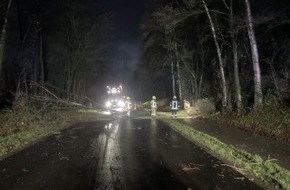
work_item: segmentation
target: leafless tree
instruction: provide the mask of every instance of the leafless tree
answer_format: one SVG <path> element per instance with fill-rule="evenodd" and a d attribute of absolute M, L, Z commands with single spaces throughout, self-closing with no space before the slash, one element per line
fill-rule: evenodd
<path fill-rule="evenodd" d="M 228 100 L 227 93 L 227 86 L 225 77 L 223 61 L 222 60 L 222 56 L 221 52 L 220 45 L 217 39 L 216 28 L 213 22 L 210 12 L 206 3 L 205 0 L 202 0 L 202 1 L 204 8 L 206 11 L 210 24 L 210 26 L 214 40 L 218 57 L 220 73 L 221 80 L 222 94 L 222 105 L 223 109 L 226 109 Z"/>
<path fill-rule="evenodd" d="M 233 4 L 232 0 L 230 0 L 230 1 L 229 5 L 225 0 L 223 0 L 223 2 L 225 6 L 229 13 L 228 12 L 229 22 L 229 31 L 230 35 L 232 52 L 233 56 L 234 73 L 234 77 L 235 97 L 235 101 L 237 109 L 238 113 L 239 112 L 242 106 L 242 101 L 241 88 L 239 74 L 238 54 L 238 53 L 237 34 L 239 29 L 235 26 L 234 12 L 233 8 Z"/>
<path fill-rule="evenodd" d="M 259 56 L 256 39 L 255 35 L 253 22 L 250 4 L 249 0 L 245 0 L 246 10 L 247 22 L 248 34 L 250 42 L 251 48 L 252 57 L 252 61 L 254 73 L 254 87 L 255 91 L 254 104 L 254 109 L 255 109 L 259 108 L 262 104 L 263 96 L 262 92 L 261 75 L 260 65 L 259 60 Z"/>
<path fill-rule="evenodd" d="M 106 47 L 103 39 L 106 37 L 104 33 L 104 29 L 107 29 L 109 21 L 108 15 L 100 15 L 95 21 L 91 23 L 84 18 L 78 16 L 78 11 L 82 5 L 76 1 L 68 6 L 71 6 L 67 13 L 64 21 L 65 25 L 62 33 L 65 44 L 63 45 L 62 54 L 61 70 L 63 83 L 63 87 L 66 91 L 67 99 L 72 100 L 81 95 L 86 91 L 86 83 L 88 83 L 88 77 L 94 73 L 94 74 L 98 73 L 98 69 L 105 66 L 105 64 L 101 58 L 103 56 L 103 52 Z"/>
<path fill-rule="evenodd" d="M 3 21 L 2 27 L 0 26 L 1 31 L 0 36 L 0 96 L 2 95 L 3 91 L 5 88 L 5 81 L 3 68 L 3 64 L 5 49 L 5 43 L 7 35 L 6 32 L 7 32 L 8 16 L 8 15 L 10 8 L 12 0 L 5 0 L 1 2 L 1 8 L 3 19 L 2 17 Z"/>

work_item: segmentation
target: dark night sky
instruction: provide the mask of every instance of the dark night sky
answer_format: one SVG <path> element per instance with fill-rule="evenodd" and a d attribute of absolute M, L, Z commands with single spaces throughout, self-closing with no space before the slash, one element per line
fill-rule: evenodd
<path fill-rule="evenodd" d="M 113 36 L 110 40 L 110 44 L 109 61 L 112 66 L 112 73 L 114 73 L 114 78 L 107 79 L 110 81 L 115 83 L 118 81 L 124 83 L 130 78 L 134 71 L 138 62 L 142 40 L 142 33 L 140 29 L 140 24 L 146 12 L 149 8 L 150 2 L 149 0 L 102 0 L 101 7 L 102 11 L 110 13 L 113 15 L 112 21 L 113 29 Z"/>
<path fill-rule="evenodd" d="M 149 0 L 101 0 L 101 11 L 106 12 L 112 13 L 113 17 L 112 21 L 114 30 L 113 31 L 113 37 L 110 41 L 111 46 L 110 48 L 109 57 L 110 57 L 109 61 L 112 67 L 112 73 L 114 73 L 115 78 L 109 78 L 108 81 L 114 82 L 118 81 L 122 81 L 124 84 L 130 78 L 136 67 L 138 61 L 142 39 L 142 34 L 140 28 L 140 24 L 146 12 L 150 9 L 150 5 L 151 1 Z M 253 3 L 253 9 L 258 12 L 267 8 L 275 6 L 275 2 L 272 0 L 255 0 Z M 279 5 L 287 3 L 288 0 L 277 0 Z"/>

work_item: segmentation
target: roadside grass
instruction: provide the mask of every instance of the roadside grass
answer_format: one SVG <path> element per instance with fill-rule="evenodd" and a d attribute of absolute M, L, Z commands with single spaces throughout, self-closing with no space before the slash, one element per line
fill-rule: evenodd
<path fill-rule="evenodd" d="M 82 109 L 77 110 L 82 113 L 99 113 L 99 111 L 95 109 L 90 108 L 86 109 L 82 108 Z"/>
<path fill-rule="evenodd" d="M 231 145 L 226 144 L 222 142 L 216 138 L 204 133 L 184 124 L 179 123 L 177 120 L 168 119 L 170 113 L 159 112 L 159 119 L 170 126 L 170 127 L 190 140 L 194 141 L 212 151 L 220 157 L 233 163 L 233 167 L 241 171 L 246 171 L 251 174 L 261 179 L 267 183 L 279 189 L 290 189 L 290 171 L 287 170 L 281 167 L 270 159 L 266 160 L 262 159 L 259 155 L 253 155 L 245 151 L 238 149 Z"/>
<path fill-rule="evenodd" d="M 12 107 L 12 109 L 2 110 L 0 113 L 0 157 L 1 157 L 17 149 L 22 147 L 31 142 L 42 137 L 68 126 L 73 123 L 77 122 L 86 121 L 91 121 L 96 120 L 103 117 L 98 111 L 93 109 L 66 108 L 60 108 L 56 106 L 51 106 L 44 108 L 40 108 L 36 105 L 30 102 L 19 102 L 18 104 Z"/>
<path fill-rule="evenodd" d="M 272 106 L 266 106 L 260 109 L 259 111 L 255 112 L 250 111 L 239 114 L 240 115 L 230 113 L 226 114 L 218 114 L 210 116 L 210 114 L 207 118 L 218 123 L 227 124 L 228 127 L 232 126 L 241 128 L 245 130 L 253 132 L 259 134 L 263 136 L 268 136 L 273 138 L 277 140 L 290 141 L 290 109 L 281 105 Z"/>

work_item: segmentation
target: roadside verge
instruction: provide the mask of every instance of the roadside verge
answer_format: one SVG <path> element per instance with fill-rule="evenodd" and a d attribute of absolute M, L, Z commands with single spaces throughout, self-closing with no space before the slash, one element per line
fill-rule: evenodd
<path fill-rule="evenodd" d="M 1 133 L 0 134 L 0 159 L 42 138 L 46 136 L 57 132 L 76 123 L 84 121 L 94 121 L 100 119 L 105 119 L 103 115 L 96 110 L 74 109 L 64 110 L 61 111 L 57 110 L 48 112 L 41 116 L 27 112 L 25 115 L 22 112 L 21 114 L 12 112 L 6 113 L 0 113 L 0 120 L 5 121 L 5 123 L 0 124 Z"/>
<path fill-rule="evenodd" d="M 202 132 L 195 129 L 185 124 L 178 122 L 178 120 L 172 120 L 168 119 L 168 115 L 158 112 L 161 117 L 157 118 L 169 125 L 171 128 L 187 138 L 207 148 L 215 153 L 222 158 L 227 160 L 232 163 L 236 169 L 246 171 L 252 175 L 257 177 L 265 182 L 270 185 L 280 189 L 290 189 L 290 171 L 285 169 L 281 167 L 275 163 L 271 159 L 265 160 L 260 156 L 251 154 L 241 149 L 237 149 L 237 148 L 231 145 L 225 143 L 214 137 Z"/>

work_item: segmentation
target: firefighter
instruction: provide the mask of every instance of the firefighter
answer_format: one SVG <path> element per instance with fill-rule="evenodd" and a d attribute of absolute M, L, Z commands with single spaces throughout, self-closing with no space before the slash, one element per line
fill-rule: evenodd
<path fill-rule="evenodd" d="M 179 105 L 178 107 L 178 102 L 176 96 L 173 96 L 173 98 L 170 104 L 171 109 L 172 111 L 171 118 L 177 118 L 176 114 L 177 114 L 178 109 Z"/>
<path fill-rule="evenodd" d="M 156 97 L 154 96 L 152 96 L 152 99 L 150 103 L 151 105 L 151 116 L 154 117 L 156 116 L 156 112 L 157 106 Z"/>
<path fill-rule="evenodd" d="M 127 116 L 130 116 L 130 114 L 132 106 L 130 99 L 130 97 L 126 97 L 125 104 L 125 108 L 127 112 Z"/>
<path fill-rule="evenodd" d="M 183 104 L 184 102 L 184 109 L 185 109 L 187 114 L 189 115 L 190 106 L 190 102 L 185 99 L 184 98 Z"/>

